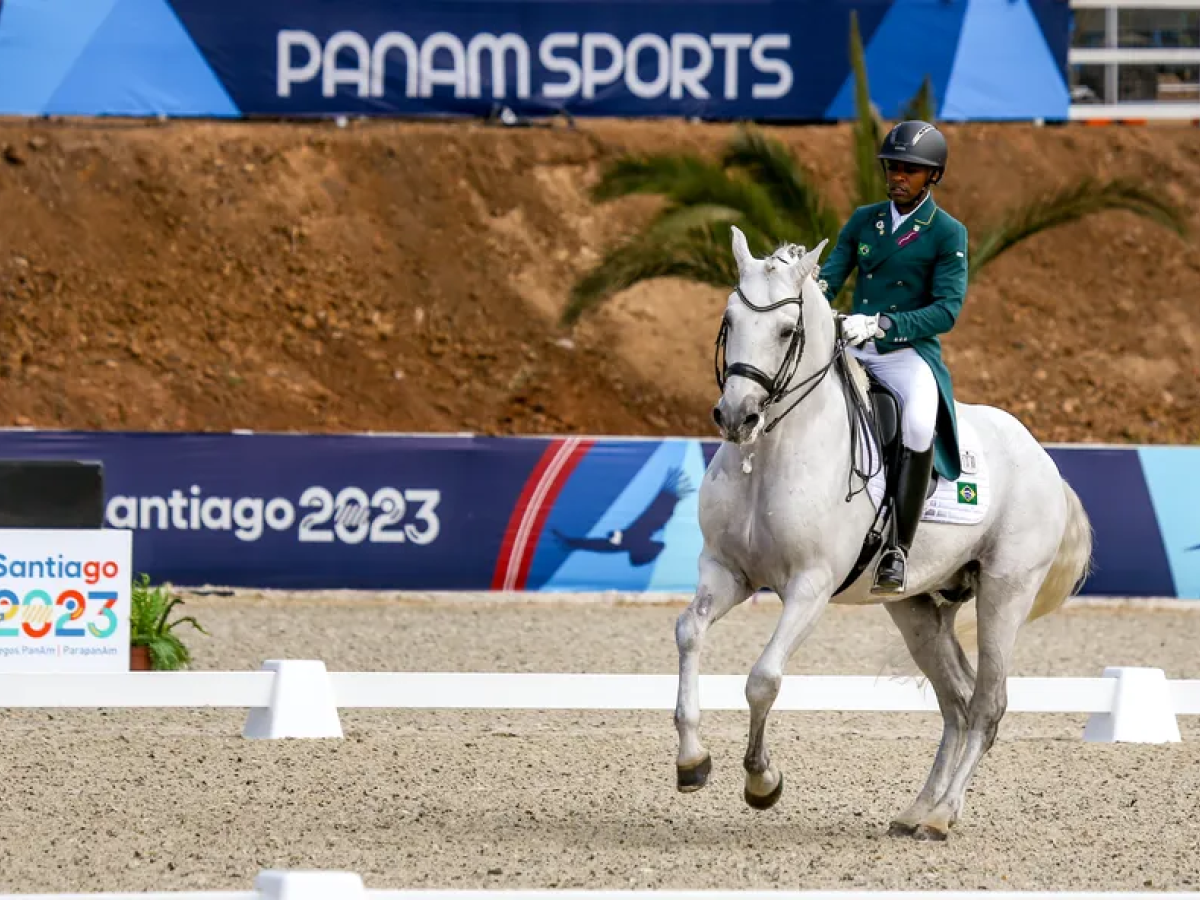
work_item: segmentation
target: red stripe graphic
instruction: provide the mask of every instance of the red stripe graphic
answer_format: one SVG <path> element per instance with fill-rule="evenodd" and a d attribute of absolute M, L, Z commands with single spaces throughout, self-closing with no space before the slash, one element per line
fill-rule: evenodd
<path fill-rule="evenodd" d="M 513 508 L 497 560 L 492 583 L 492 589 L 497 590 L 503 589 L 513 549 L 521 522 L 533 495 L 551 462 L 563 445 L 564 441 L 552 441 L 547 447 L 528 479 L 517 502 Z"/>
<path fill-rule="evenodd" d="M 508 523 L 492 581 L 492 588 L 496 590 L 520 590 L 524 587 L 541 532 L 550 511 L 563 487 L 580 460 L 594 442 L 578 438 L 553 441 L 547 448 L 524 487 Z"/>
<path fill-rule="evenodd" d="M 524 555 L 520 560 L 515 586 L 515 590 L 524 590 L 527 586 L 528 576 L 545 523 L 554 507 L 559 495 L 569 480 L 574 470 L 593 444 L 593 441 L 581 441 L 572 448 L 561 469 L 551 483 L 545 497 L 536 514 Z"/>

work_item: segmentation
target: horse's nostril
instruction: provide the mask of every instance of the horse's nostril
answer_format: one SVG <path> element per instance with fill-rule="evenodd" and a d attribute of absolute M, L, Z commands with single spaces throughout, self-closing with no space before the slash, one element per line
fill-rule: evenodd
<path fill-rule="evenodd" d="M 712 413 L 712 418 L 715 424 L 719 427 L 723 427 L 723 418 L 719 406 L 714 406 Z"/>

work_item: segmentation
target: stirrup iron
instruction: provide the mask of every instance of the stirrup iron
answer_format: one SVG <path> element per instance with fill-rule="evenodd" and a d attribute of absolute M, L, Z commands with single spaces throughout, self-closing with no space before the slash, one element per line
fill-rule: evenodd
<path fill-rule="evenodd" d="M 884 549 L 876 566 L 874 581 L 870 593 L 879 595 L 902 594 L 907 591 L 908 569 L 907 555 L 903 548 L 897 546 Z M 901 577 L 899 586 L 880 586 L 880 571 L 884 564 L 890 557 L 897 557 L 900 561 Z"/>

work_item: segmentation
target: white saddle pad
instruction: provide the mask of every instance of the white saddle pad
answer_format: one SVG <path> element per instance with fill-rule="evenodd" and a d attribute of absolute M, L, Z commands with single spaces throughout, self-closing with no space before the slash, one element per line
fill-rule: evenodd
<path fill-rule="evenodd" d="M 958 422 L 961 473 L 956 481 L 947 481 L 939 475 L 934 493 L 928 498 L 921 520 L 945 524 L 968 525 L 978 524 L 986 515 L 991 502 L 987 462 L 983 447 L 973 426 L 960 415 Z M 882 501 L 885 487 L 884 476 L 879 472 L 868 484 L 868 493 L 877 508 Z"/>

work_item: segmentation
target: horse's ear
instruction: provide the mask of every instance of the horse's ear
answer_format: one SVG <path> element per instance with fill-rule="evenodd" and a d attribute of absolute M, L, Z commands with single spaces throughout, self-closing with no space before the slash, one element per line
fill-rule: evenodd
<path fill-rule="evenodd" d="M 744 273 L 747 267 L 754 259 L 749 248 L 747 240 L 743 232 L 736 225 L 731 226 L 732 236 L 732 249 L 737 267 L 740 274 Z"/>
<path fill-rule="evenodd" d="M 806 277 L 814 271 L 815 271 L 822 251 L 828 242 L 827 238 L 821 241 L 817 246 L 803 256 L 801 260 L 801 271 L 804 273 L 802 277 Z"/>

